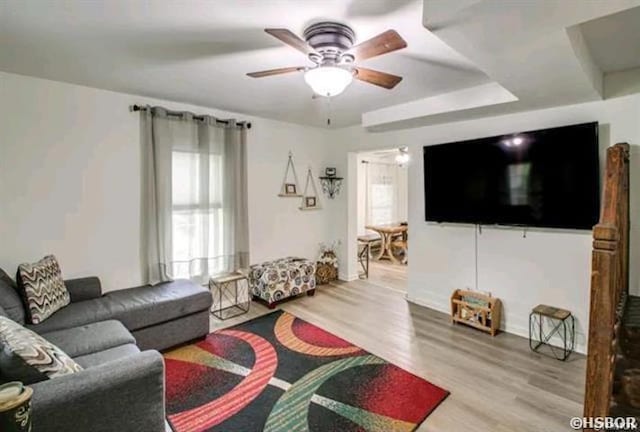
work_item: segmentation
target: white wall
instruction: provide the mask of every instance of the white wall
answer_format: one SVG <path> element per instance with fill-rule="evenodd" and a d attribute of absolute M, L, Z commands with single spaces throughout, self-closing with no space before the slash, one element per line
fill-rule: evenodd
<path fill-rule="evenodd" d="M 324 130 L 228 113 L 221 111 L 10 74 L 0 72 L 0 245 L 0 267 L 14 275 L 19 263 L 36 261 L 49 252 L 58 255 L 65 278 L 99 274 L 107 291 L 142 284 L 141 263 L 141 153 L 138 114 L 127 111 L 130 104 L 158 104 L 174 109 L 188 109 L 196 112 L 251 120 L 253 126 L 248 133 L 250 248 L 252 262 L 293 254 L 315 259 L 319 242 L 337 239 L 330 223 L 333 203 L 321 198 L 324 210 L 300 212 L 298 199 L 277 198 L 289 151 L 293 151 L 301 183 L 310 164 L 316 176 L 330 163 L 331 145 Z"/>
<path fill-rule="evenodd" d="M 342 141 L 340 158 L 346 168 L 349 153 L 408 145 L 412 156 L 409 172 L 409 201 L 410 255 L 408 274 L 408 299 L 445 312 L 449 311 L 449 298 L 454 288 L 475 287 L 474 227 L 465 225 L 435 225 L 424 222 L 424 206 L 422 146 L 493 135 L 599 120 L 602 148 L 623 140 L 632 144 L 632 190 L 640 190 L 640 119 L 640 95 L 597 102 L 405 130 L 371 133 L 360 127 L 347 128 L 338 131 L 337 141 Z M 522 335 L 527 335 L 529 310 L 540 302 L 570 309 L 576 315 L 578 322 L 579 349 L 584 351 L 584 334 L 588 325 L 591 232 L 530 229 L 524 239 L 522 230 L 485 227 L 479 238 L 478 289 L 490 291 L 504 302 L 504 327 L 507 331 Z M 353 250 L 355 223 L 352 215 L 357 214 L 355 196 L 350 200 L 343 196 L 340 203 L 343 220 L 342 232 L 347 241 L 343 250 L 342 273 L 352 279 L 357 271 L 355 258 L 346 250 Z M 640 293 L 640 273 L 633 264 L 640 259 L 640 195 L 632 192 L 631 292 Z M 348 181 L 355 181 L 350 173 Z"/>
<path fill-rule="evenodd" d="M 334 200 L 329 200 L 322 192 L 318 177 L 325 167 L 335 165 L 331 156 L 333 152 L 324 130 L 279 122 L 255 119 L 250 133 L 249 168 L 249 206 L 251 249 L 251 261 L 255 263 L 270 259 L 293 255 L 316 259 L 318 255 L 320 242 L 330 243 L 339 238 L 333 227 L 333 214 Z M 277 197 L 283 180 L 289 150 L 293 151 L 294 161 L 299 180 L 299 193 L 304 191 L 308 167 L 312 168 L 322 210 L 300 211 L 301 199 Z"/>
<path fill-rule="evenodd" d="M 140 233 L 141 220 L 139 116 L 126 110 L 131 103 L 148 103 L 230 117 L 225 112 L 21 76 L 0 72 L 0 266 L 12 274 L 19 263 L 38 259 L 49 252 L 58 255 L 66 278 L 94 274 L 102 277 L 106 291 L 141 284 Z M 408 146 L 413 157 L 409 170 L 409 222 L 411 233 L 408 295 L 411 300 L 448 312 L 448 298 L 454 288 L 475 286 L 473 227 L 457 225 L 436 226 L 425 223 L 421 150 L 424 145 L 590 121 L 600 121 L 603 147 L 623 140 L 632 144 L 632 191 L 640 190 L 640 95 L 611 100 L 398 131 L 370 133 L 360 127 L 332 130 L 311 128 L 240 115 L 232 116 L 253 121 L 249 136 L 250 245 L 253 262 L 291 254 L 316 257 L 318 242 L 342 239 L 340 277 L 347 280 L 356 276 L 357 152 Z M 571 309 L 577 316 L 582 345 L 587 324 L 590 264 L 590 233 L 530 229 L 525 239 L 520 230 L 485 228 L 479 239 L 479 287 L 504 299 L 506 331 L 526 335 L 528 311 L 538 303 L 547 303 Z M 327 166 L 335 166 L 340 176 L 350 175 L 336 200 L 321 199 L 324 210 L 300 212 L 298 200 L 277 197 L 289 149 L 293 151 L 301 182 L 310 163 L 316 175 Z M 640 273 L 633 264 L 640 259 L 640 195 L 632 192 L 631 288 L 640 294 Z"/>
<path fill-rule="evenodd" d="M 357 232 L 358 236 L 367 234 L 367 230 L 365 229 L 366 221 L 366 205 L 367 173 L 365 164 L 362 163 L 366 158 L 366 153 L 362 153 L 357 155 Z"/>

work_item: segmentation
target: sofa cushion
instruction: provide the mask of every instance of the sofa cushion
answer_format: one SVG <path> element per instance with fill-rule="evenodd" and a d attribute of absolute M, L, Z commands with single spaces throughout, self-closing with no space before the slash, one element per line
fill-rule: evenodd
<path fill-rule="evenodd" d="M 135 339 L 120 321 L 109 320 L 51 332 L 42 334 L 43 337 L 66 352 L 71 357 L 77 357 L 102 351 L 125 344 L 136 344 Z"/>
<path fill-rule="evenodd" d="M 27 324 L 25 326 L 41 334 L 67 329 L 97 322 L 115 319 L 115 311 L 110 309 L 110 304 L 102 298 L 71 303 L 50 317 L 45 321 L 37 325 Z"/>
<path fill-rule="evenodd" d="M 135 330 L 165 322 L 207 309 L 211 306 L 212 299 L 208 289 L 188 280 L 177 280 L 152 286 L 145 286 L 109 292 L 100 298 L 73 303 L 60 310 L 45 321 L 37 325 L 27 325 L 39 333 L 42 333 L 84 325 L 89 323 L 114 319 L 122 322 L 128 330 Z"/>
<path fill-rule="evenodd" d="M 82 370 L 81 366 L 59 348 L 30 330 L 5 317 L 0 317 L 0 378 L 4 381 L 19 381 L 28 384 L 77 372 Z"/>
<path fill-rule="evenodd" d="M 14 321 L 20 324 L 25 324 L 25 312 L 23 304 L 18 292 L 17 285 L 12 278 L 1 269 L 0 270 L 0 304 L 6 313 L 7 316 Z"/>
<path fill-rule="evenodd" d="M 161 323 L 209 309 L 212 303 L 212 298 L 209 289 L 188 280 L 176 280 L 176 281 L 164 283 L 153 286 L 146 286 L 115 291 L 108 293 L 109 301 L 116 305 L 122 305 L 122 312 L 116 315 L 115 319 L 119 320 L 130 330 L 135 330 Z"/>
<path fill-rule="evenodd" d="M 30 323 L 35 324 L 41 323 L 54 313 L 70 303 L 70 296 L 65 286 L 59 265 L 56 259 L 53 255 L 48 255 L 41 260 L 33 264 L 25 263 L 20 265 L 18 269 L 18 286 L 22 295 L 26 306 L 26 310 Z"/>
<path fill-rule="evenodd" d="M 86 369 L 108 362 L 139 353 L 140 351 L 136 345 L 132 344 L 124 344 L 101 351 L 77 357 L 73 358 L 76 362 Z"/>
<path fill-rule="evenodd" d="M 98 277 L 83 277 L 85 278 L 69 279 L 64 281 L 71 298 L 71 302 L 75 302 L 93 299 L 102 296 L 102 290 L 101 283 Z"/>

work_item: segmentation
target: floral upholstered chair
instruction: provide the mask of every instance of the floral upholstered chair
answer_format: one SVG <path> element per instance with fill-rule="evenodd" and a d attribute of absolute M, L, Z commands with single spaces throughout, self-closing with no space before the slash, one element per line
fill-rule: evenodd
<path fill-rule="evenodd" d="M 315 275 L 316 267 L 314 262 L 306 259 L 300 258 L 289 257 L 251 266 L 248 277 L 253 297 L 262 300 L 272 309 L 274 308 L 277 303 L 283 300 L 306 292 L 310 296 L 314 295 L 316 284 Z"/>

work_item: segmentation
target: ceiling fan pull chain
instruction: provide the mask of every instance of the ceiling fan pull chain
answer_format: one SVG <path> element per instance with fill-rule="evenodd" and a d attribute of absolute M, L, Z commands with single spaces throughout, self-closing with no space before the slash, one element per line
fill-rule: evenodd
<path fill-rule="evenodd" d="M 331 125 L 331 97 L 329 96 L 327 96 L 327 127 L 330 127 Z"/>

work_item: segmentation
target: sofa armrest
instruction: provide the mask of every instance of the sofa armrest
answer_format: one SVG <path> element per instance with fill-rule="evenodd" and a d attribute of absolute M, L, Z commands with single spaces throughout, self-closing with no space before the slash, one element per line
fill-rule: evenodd
<path fill-rule="evenodd" d="M 98 277 L 86 277 L 77 279 L 65 280 L 64 282 L 66 287 L 69 292 L 71 298 L 71 302 L 77 302 L 97 298 L 102 296 L 101 282 Z"/>
<path fill-rule="evenodd" d="M 164 369 L 163 357 L 156 351 L 144 351 L 144 352 L 112 361 L 72 374 L 33 384 L 32 410 L 33 430 L 40 432 L 68 431 L 81 432 L 136 432 L 140 431 L 165 432 Z"/>

